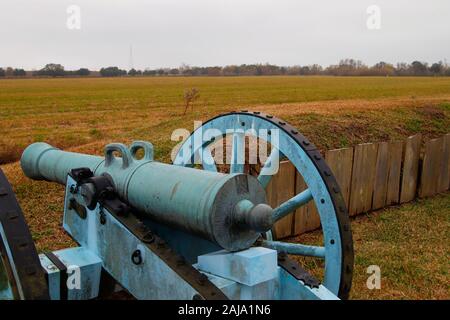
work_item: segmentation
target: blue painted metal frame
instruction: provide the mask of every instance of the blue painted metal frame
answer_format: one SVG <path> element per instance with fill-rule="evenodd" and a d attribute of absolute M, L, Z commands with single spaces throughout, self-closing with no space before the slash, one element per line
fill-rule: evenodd
<path fill-rule="evenodd" d="M 145 224 L 154 232 L 159 236 L 164 239 L 173 250 L 185 258 L 187 262 L 193 264 L 197 263 L 198 256 L 209 253 L 221 250 L 222 248 L 216 244 L 208 240 L 175 228 L 160 224 L 149 219 L 143 219 L 143 223 Z"/>
<path fill-rule="evenodd" d="M 77 183 L 69 176 L 66 187 L 65 208 L 63 224 L 65 230 L 82 246 L 91 251 L 101 259 L 103 268 L 122 286 L 138 299 L 156 299 L 160 300 L 173 299 L 191 299 L 197 292 L 136 237 L 123 225 L 109 213 L 106 209 L 102 209 L 106 219 L 106 224 L 100 224 L 99 213 L 100 209 L 99 205 L 93 210 L 87 210 L 87 216 L 84 220 L 76 213 L 68 208 L 68 198 L 74 196 L 70 192 L 70 186 Z M 140 250 L 143 262 L 137 265 L 132 262 L 131 255 L 136 250 Z M 80 202 L 84 200 L 77 198 Z"/>
<path fill-rule="evenodd" d="M 69 176 L 67 181 L 63 225 L 65 230 L 80 244 L 82 248 L 65 249 L 76 256 L 76 250 L 81 250 L 101 259 L 102 267 L 123 287 L 138 299 L 191 299 L 197 292 L 177 274 L 171 269 L 155 254 L 151 251 L 123 225 L 117 220 L 104 208 L 97 207 L 93 210 L 87 210 L 87 215 L 85 219 L 81 218 L 75 211 L 68 208 L 69 198 L 75 196 L 70 193 L 70 187 L 76 182 Z M 277 266 L 278 274 L 274 279 L 250 286 L 206 272 L 202 272 L 231 299 L 337 299 L 335 295 L 323 286 L 313 289 L 305 285 Z M 208 253 L 216 252 L 219 247 L 205 240 L 181 231 L 146 220 L 145 223 L 154 229 L 156 233 L 166 239 L 171 247 L 187 258 L 190 264 L 197 262 L 198 256 Z M 143 263 L 139 265 L 132 264 L 131 253 L 137 249 L 141 251 L 143 259 Z M 59 281 L 51 281 L 52 298 L 57 299 Z M 106 221 L 105 225 L 100 223 L 100 210 L 104 215 Z M 72 298 L 85 298 L 86 294 L 72 295 Z M 250 261 L 247 266 L 250 271 L 254 267 Z M 75 195 L 78 201 L 83 201 L 79 195 Z M 44 266 L 49 265 L 49 261 L 43 262 Z M 230 258 L 235 254 L 229 252 Z"/>
<path fill-rule="evenodd" d="M 260 135 L 261 129 L 266 131 L 277 129 L 280 131 L 278 145 L 273 146 L 288 158 L 302 176 L 311 194 L 319 213 L 324 237 L 325 259 L 324 286 L 330 290 L 333 294 L 337 295 L 339 290 L 342 270 L 342 246 L 338 223 L 335 211 L 330 194 L 317 168 L 307 154 L 296 142 L 292 137 L 277 127 L 271 122 L 265 119 L 247 114 L 229 114 L 212 119 L 194 131 L 190 137 L 183 143 L 174 161 L 174 165 L 186 166 L 191 165 L 196 154 L 204 154 L 209 144 L 222 138 L 233 129 L 254 132 L 262 139 L 267 137 Z M 259 179 L 264 181 L 264 185 L 268 183 L 268 178 L 263 176 Z M 203 137 L 206 132 L 208 139 L 203 140 Z M 238 158 L 234 153 L 231 159 Z M 208 169 L 213 166 L 210 164 L 204 169 Z M 199 144 L 198 141 L 206 141 Z M 235 151 L 235 145 L 231 148 Z"/>
<path fill-rule="evenodd" d="M 93 299 L 97 297 L 99 293 L 99 289 L 102 265 L 102 260 L 85 247 L 74 247 L 52 252 L 66 266 L 67 270 L 63 271 L 59 270 L 45 254 L 40 254 L 39 256 L 42 266 L 47 274 L 50 298 L 53 300 L 61 300 L 61 285 L 68 285 L 61 282 L 64 277 L 61 277 L 61 272 L 67 272 L 69 277 L 79 276 L 79 288 L 67 288 L 67 300 L 82 300 Z M 68 278 L 70 283 L 71 278 Z"/>

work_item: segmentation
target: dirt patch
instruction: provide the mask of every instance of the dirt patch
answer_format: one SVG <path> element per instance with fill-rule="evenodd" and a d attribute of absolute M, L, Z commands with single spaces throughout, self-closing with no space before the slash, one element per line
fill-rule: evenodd
<path fill-rule="evenodd" d="M 426 117 L 430 119 L 444 119 L 446 116 L 443 110 L 435 105 L 431 104 L 426 104 L 419 108 L 418 107 L 418 111 Z"/>
<path fill-rule="evenodd" d="M 23 149 L 18 147 L 13 144 L 2 144 L 4 143 L 0 144 L 0 165 L 16 161 L 19 159 L 22 153 Z"/>
<path fill-rule="evenodd" d="M 450 101 L 450 95 L 439 95 L 441 96 L 414 98 L 407 97 L 380 99 L 369 100 L 363 99 L 345 100 L 325 101 L 321 101 L 275 105 L 265 105 L 253 107 L 250 109 L 270 113 L 279 116 L 289 116 L 312 112 L 320 114 L 335 114 L 344 113 L 350 111 L 367 111 L 377 109 L 389 109 L 401 107 L 410 108 L 415 107 L 426 108 L 430 113 L 433 110 L 438 110 L 435 107 L 441 103 Z"/>
<path fill-rule="evenodd" d="M 450 110 L 444 106 L 447 98 L 438 97 L 436 98 L 423 98 L 419 99 L 405 98 L 366 100 L 329 101 L 293 104 L 287 104 L 280 106 L 263 106 L 252 108 L 252 110 L 260 110 L 278 116 L 296 127 L 320 149 L 324 151 L 329 149 L 347 147 L 362 143 L 396 140 L 402 140 L 408 136 L 420 133 L 427 139 L 438 137 L 448 132 L 450 125 Z"/>

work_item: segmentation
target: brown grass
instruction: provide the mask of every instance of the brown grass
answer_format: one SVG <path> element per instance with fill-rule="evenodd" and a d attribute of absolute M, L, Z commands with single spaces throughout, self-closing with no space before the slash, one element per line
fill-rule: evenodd
<path fill-rule="evenodd" d="M 450 299 L 449 272 L 450 244 L 450 192 L 432 198 L 419 200 L 397 207 L 388 208 L 352 218 L 352 227 L 355 255 L 355 261 L 351 299 Z M 368 276 L 367 267 L 371 265 L 378 265 L 381 270 L 381 289 L 369 290 L 366 285 Z M 320 230 L 291 239 L 290 241 L 314 244 L 322 244 L 322 235 Z M 299 260 L 309 268 L 313 268 L 315 274 L 321 277 L 323 264 L 319 261 L 305 258 Z"/>
<path fill-rule="evenodd" d="M 114 79 L 55 79 L 0 81 L 0 164 L 14 187 L 39 250 L 60 249 L 74 244 L 61 228 L 63 204 L 63 187 L 52 183 L 32 181 L 24 177 L 18 162 L 3 164 L 19 159 L 21 152 L 27 145 L 36 141 L 45 141 L 65 149 L 92 154 L 101 154 L 104 146 L 112 141 L 129 143 L 133 140 L 147 140 L 154 143 L 156 160 L 168 162 L 171 149 L 177 143 L 170 140 L 170 135 L 175 128 L 192 129 L 194 120 L 206 120 L 222 112 L 243 109 L 257 110 L 271 113 L 293 124 L 322 150 L 350 146 L 360 143 L 399 139 L 420 132 L 428 139 L 448 132 L 450 125 L 450 79 L 416 78 L 386 79 L 381 78 L 287 77 L 272 77 L 250 78 L 238 78 Z M 375 224 L 370 218 L 357 219 L 353 222 L 357 255 L 353 298 L 409 297 L 414 298 L 448 298 L 448 257 L 448 194 L 441 202 L 447 207 L 420 202 L 406 210 L 394 209 L 375 215 L 381 222 Z M 375 262 L 392 261 L 388 266 L 383 290 L 379 292 L 368 292 L 362 287 L 365 277 L 364 268 L 375 253 Z M 201 92 L 201 96 L 193 112 L 182 116 L 183 89 L 196 86 Z M 409 229 L 421 228 L 409 242 L 403 239 L 390 239 L 385 235 L 407 232 L 402 227 L 406 220 Z M 383 238 L 373 238 L 372 234 L 379 234 L 380 223 L 383 227 Z M 426 229 L 421 227 L 419 219 L 427 219 Z M 432 221 L 439 221 L 440 229 L 433 229 Z M 396 271 L 403 270 L 401 263 L 409 266 L 404 273 Z M 382 222 L 385 216 L 394 218 L 387 223 Z M 444 221 L 437 211 L 446 214 Z M 434 234 L 439 234 L 439 242 L 434 238 Z"/>
<path fill-rule="evenodd" d="M 406 97 L 384 98 L 372 100 L 361 99 L 326 101 L 319 101 L 299 103 L 295 103 L 276 105 L 265 105 L 252 107 L 252 109 L 275 114 L 280 117 L 286 116 L 290 117 L 312 112 L 319 114 L 333 114 L 346 113 L 350 111 L 365 112 L 364 111 L 393 109 L 401 107 L 404 108 L 413 108 L 430 107 L 438 105 L 443 102 L 450 101 L 450 95 L 440 95 L 436 96 L 415 98 L 413 97 Z"/>

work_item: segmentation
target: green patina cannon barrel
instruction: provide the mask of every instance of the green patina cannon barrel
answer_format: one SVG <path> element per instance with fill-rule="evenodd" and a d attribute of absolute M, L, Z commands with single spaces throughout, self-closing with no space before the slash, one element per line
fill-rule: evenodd
<path fill-rule="evenodd" d="M 150 143 L 137 140 L 129 148 L 122 144 L 110 144 L 105 147 L 105 157 L 95 156 L 62 151 L 45 143 L 35 143 L 26 148 L 21 159 L 21 165 L 25 174 L 32 179 L 53 181 L 62 184 L 66 183 L 67 175 L 74 168 L 89 167 L 96 177 L 106 173 L 112 178 L 116 191 L 122 199 L 157 222 L 163 223 L 203 237 L 216 243 L 226 250 L 234 251 L 248 248 L 253 244 L 262 232 L 269 230 L 272 226 L 272 210 L 266 203 L 265 191 L 256 178 L 245 174 L 226 174 L 161 163 L 153 160 L 153 149 Z M 136 155 L 139 149 L 144 149 L 144 157 L 139 159 Z M 114 156 L 118 152 L 122 157 Z"/>

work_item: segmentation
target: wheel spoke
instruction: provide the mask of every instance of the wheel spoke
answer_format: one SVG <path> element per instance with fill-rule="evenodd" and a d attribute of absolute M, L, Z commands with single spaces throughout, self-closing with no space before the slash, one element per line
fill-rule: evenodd
<path fill-rule="evenodd" d="M 213 172 L 217 172 L 217 169 L 214 158 L 213 157 L 211 151 L 209 147 L 205 146 L 203 149 L 202 160 L 202 165 L 205 170 Z"/>
<path fill-rule="evenodd" d="M 273 214 L 273 221 L 275 222 L 279 220 L 295 210 L 300 207 L 308 203 L 313 198 L 310 190 L 306 189 L 295 196 L 286 201 L 276 208 L 274 209 Z"/>
<path fill-rule="evenodd" d="M 244 171 L 245 153 L 245 136 L 244 132 L 236 132 L 233 134 L 232 141 L 232 153 L 231 158 L 230 173 L 243 173 Z"/>
<path fill-rule="evenodd" d="M 304 244 L 291 243 L 276 241 L 263 240 L 261 243 L 261 246 L 272 249 L 288 254 L 306 256 L 319 258 L 324 259 L 325 257 L 325 247 L 320 246 L 302 245 Z"/>
<path fill-rule="evenodd" d="M 274 170 L 272 166 L 274 164 L 279 161 L 279 150 L 275 148 L 273 148 L 269 156 L 266 160 L 264 165 L 261 170 L 259 175 L 258 176 L 258 180 L 264 188 L 266 188 L 270 181 L 272 177 L 278 170 Z"/>

